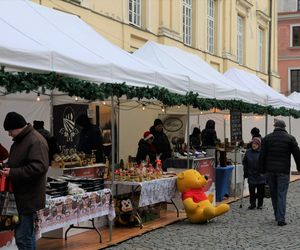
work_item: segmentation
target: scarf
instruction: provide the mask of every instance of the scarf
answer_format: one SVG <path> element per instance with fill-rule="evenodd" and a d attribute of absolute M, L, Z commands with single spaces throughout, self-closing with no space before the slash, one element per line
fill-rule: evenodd
<path fill-rule="evenodd" d="M 197 203 L 201 201 L 208 199 L 206 195 L 202 189 L 203 188 L 198 188 L 200 189 L 196 189 L 188 190 L 182 193 L 182 200 L 184 200 L 188 198 L 193 198 L 193 200 L 196 204 Z"/>

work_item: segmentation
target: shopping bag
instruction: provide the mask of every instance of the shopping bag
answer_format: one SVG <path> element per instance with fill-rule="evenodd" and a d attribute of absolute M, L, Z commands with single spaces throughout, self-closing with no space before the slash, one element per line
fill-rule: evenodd
<path fill-rule="evenodd" d="M 1 175 L 0 178 L 0 192 L 4 192 L 9 191 L 7 192 L 12 192 L 12 185 L 11 181 L 9 181 L 5 175 Z"/>
<path fill-rule="evenodd" d="M 12 186 L 11 181 L 8 180 L 6 176 L 2 175 L 0 177 L 0 215 L 9 216 L 14 215 L 18 215 L 17 208 L 16 204 L 15 197 L 12 191 Z"/>
<path fill-rule="evenodd" d="M 264 197 L 266 198 L 270 198 L 271 197 L 270 186 L 267 184 L 265 184 L 264 189 Z"/>
<path fill-rule="evenodd" d="M 18 215 L 17 207 L 16 204 L 15 197 L 13 193 L 6 191 L 8 192 L 1 192 L 0 195 L 0 215 L 4 215 L 9 216 L 14 215 Z"/>
<path fill-rule="evenodd" d="M 19 223 L 19 220 L 17 208 L 15 200 L 15 197 L 12 191 L 12 185 L 10 181 L 8 180 L 6 176 L 2 175 L 0 177 L 0 231 L 9 230 L 14 230 L 15 226 Z"/>

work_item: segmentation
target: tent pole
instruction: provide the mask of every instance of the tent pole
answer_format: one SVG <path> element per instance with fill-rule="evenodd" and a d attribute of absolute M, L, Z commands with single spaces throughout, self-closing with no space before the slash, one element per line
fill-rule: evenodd
<path fill-rule="evenodd" d="M 111 176 L 112 181 L 111 182 L 111 188 L 112 196 L 114 196 L 114 182 L 115 176 L 114 176 L 115 158 L 115 123 L 114 125 L 115 117 L 114 102 L 114 98 L 112 94 L 111 99 L 111 120 L 112 118 L 111 125 L 112 145 L 112 151 L 111 149 L 112 159 Z M 111 243 L 112 239 L 112 221 L 109 220 L 109 240 Z"/>
<path fill-rule="evenodd" d="M 120 160 L 120 147 L 119 149 L 120 145 L 120 102 L 118 98 L 117 111 L 117 131 L 116 129 L 117 137 L 117 159 L 116 159 L 117 161 L 115 162 L 119 162 Z"/>
<path fill-rule="evenodd" d="M 189 151 L 190 145 L 189 135 L 190 123 L 190 105 L 188 105 L 187 110 L 187 117 L 188 115 L 187 120 L 187 167 L 189 170 L 190 166 L 190 153 L 189 155 L 190 149 Z"/>
<path fill-rule="evenodd" d="M 224 126 L 223 125 L 224 133 L 224 144 L 226 140 L 226 121 L 225 116 L 223 116 Z"/>
<path fill-rule="evenodd" d="M 265 117 L 265 137 L 267 135 L 268 123 L 268 114 L 266 114 Z"/>
<path fill-rule="evenodd" d="M 53 99 L 53 91 L 51 91 L 50 98 L 50 133 L 52 137 L 54 132 L 53 129 L 53 106 L 54 108 Z"/>

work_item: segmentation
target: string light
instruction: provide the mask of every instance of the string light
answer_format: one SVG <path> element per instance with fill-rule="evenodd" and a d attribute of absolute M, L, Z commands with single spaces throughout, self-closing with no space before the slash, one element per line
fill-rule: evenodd
<path fill-rule="evenodd" d="M 202 110 L 200 113 L 201 114 L 203 114 Z"/>
<path fill-rule="evenodd" d="M 164 112 L 165 112 L 165 110 L 164 106 L 161 106 L 161 111 Z"/>
<path fill-rule="evenodd" d="M 77 102 L 78 101 L 78 97 L 76 95 L 75 97 L 75 101 Z"/>
<path fill-rule="evenodd" d="M 106 105 L 106 102 L 104 101 L 101 103 L 104 105 Z"/>
<path fill-rule="evenodd" d="M 36 100 L 39 102 L 41 100 L 40 97 L 40 93 L 38 91 Z"/>
<path fill-rule="evenodd" d="M 145 104 L 142 104 L 142 110 L 144 111 L 146 108 Z"/>
<path fill-rule="evenodd" d="M 179 105 L 176 107 L 179 109 L 182 107 Z"/>

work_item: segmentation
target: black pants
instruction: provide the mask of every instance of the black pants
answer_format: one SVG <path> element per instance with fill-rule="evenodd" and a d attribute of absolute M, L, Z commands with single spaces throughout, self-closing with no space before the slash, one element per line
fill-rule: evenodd
<path fill-rule="evenodd" d="M 250 205 L 255 206 L 256 206 L 256 198 L 257 200 L 257 206 L 259 207 L 263 205 L 264 191 L 264 185 L 266 184 L 249 184 L 250 201 Z"/>

